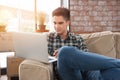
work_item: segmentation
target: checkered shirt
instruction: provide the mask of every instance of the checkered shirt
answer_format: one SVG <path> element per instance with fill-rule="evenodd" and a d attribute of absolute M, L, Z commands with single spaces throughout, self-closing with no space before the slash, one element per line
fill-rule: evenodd
<path fill-rule="evenodd" d="M 51 32 L 48 36 L 48 40 L 47 38 L 48 42 L 48 53 L 51 55 L 53 55 L 54 51 L 58 49 L 63 46 L 73 46 L 79 49 L 84 51 L 88 51 L 88 48 L 87 50 L 86 44 L 85 44 L 83 39 L 80 35 L 68 32 L 67 34 L 68 34 L 67 38 L 63 40 L 64 39 L 60 39 L 62 38 L 57 34 L 55 32 Z"/>

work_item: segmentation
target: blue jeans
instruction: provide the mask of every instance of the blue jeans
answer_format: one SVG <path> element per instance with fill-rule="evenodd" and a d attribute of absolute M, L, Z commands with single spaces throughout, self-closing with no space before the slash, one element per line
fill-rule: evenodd
<path fill-rule="evenodd" d="M 88 52 L 84 52 L 80 50 L 75 48 L 76 47 L 65 46 L 59 49 L 58 58 L 57 67 L 59 76 L 61 79 L 62 80 L 120 80 L 120 60 L 118 59 L 113 58 L 101 55 L 94 53 Z"/>

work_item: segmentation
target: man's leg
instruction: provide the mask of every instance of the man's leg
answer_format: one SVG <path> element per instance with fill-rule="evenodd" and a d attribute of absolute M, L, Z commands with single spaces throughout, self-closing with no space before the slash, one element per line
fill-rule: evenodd
<path fill-rule="evenodd" d="M 104 80 L 102 76 L 100 71 L 98 70 L 96 71 L 86 71 L 82 72 L 83 79 L 86 80 Z"/>
<path fill-rule="evenodd" d="M 77 68 L 77 70 L 70 68 L 66 67 L 69 66 L 65 64 L 68 64 L 64 62 L 64 59 L 63 61 L 61 60 L 60 62 L 62 65 L 57 64 L 58 73 L 59 77 L 60 80 L 83 80 L 82 76 L 81 71 L 80 72 Z M 56 62 L 59 63 L 59 60 Z M 62 66 L 63 65 L 65 66 Z M 74 73 L 74 74 L 73 75 L 73 73 Z"/>
<path fill-rule="evenodd" d="M 110 68 L 112 69 L 102 70 L 101 72 L 102 77 L 103 75 L 104 80 L 120 80 L 120 68 Z"/>
<path fill-rule="evenodd" d="M 112 58 L 100 55 L 94 53 L 86 52 L 81 51 L 73 47 L 72 47 L 65 46 L 61 48 L 59 52 L 58 59 L 58 63 L 57 68 L 58 66 L 58 72 L 62 78 L 64 78 L 63 80 L 81 80 L 79 79 L 75 79 L 75 76 L 79 77 L 77 76 L 80 74 L 76 73 L 75 72 L 79 71 L 77 70 L 84 71 L 99 70 L 113 68 L 120 68 L 120 60 L 119 60 Z M 71 79 L 67 79 L 68 76 Z M 73 72 L 70 72 L 71 71 Z M 74 76 L 74 79 L 73 78 Z"/>

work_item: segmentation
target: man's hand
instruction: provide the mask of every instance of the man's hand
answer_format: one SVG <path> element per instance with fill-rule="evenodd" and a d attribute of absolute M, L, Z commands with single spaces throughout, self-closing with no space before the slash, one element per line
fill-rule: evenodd
<path fill-rule="evenodd" d="M 58 55 L 58 50 L 55 50 L 53 54 L 53 56 L 57 57 Z"/>

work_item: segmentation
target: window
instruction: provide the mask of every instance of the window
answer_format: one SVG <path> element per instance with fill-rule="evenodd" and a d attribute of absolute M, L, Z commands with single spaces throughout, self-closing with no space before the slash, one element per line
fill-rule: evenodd
<path fill-rule="evenodd" d="M 50 26 L 52 26 L 51 22 L 50 18 L 51 20 L 51 12 L 56 8 L 63 5 L 64 6 L 66 7 L 67 5 L 68 7 L 68 0 L 63 1 L 65 0 L 0 0 L 0 24 L 4 24 L 3 23 L 7 24 L 7 31 L 16 31 L 29 32 L 33 32 L 35 31 L 36 23 L 37 25 L 35 15 L 41 10 L 46 12 L 49 16 L 49 21 L 47 25 L 47 28 L 53 30 Z M 67 4 L 65 4 L 66 2 Z"/>
<path fill-rule="evenodd" d="M 0 14 L 2 17 L 2 19 L 0 19 L 1 23 L 0 21 L 1 25 L 2 23 L 6 23 L 7 25 L 7 31 L 33 31 L 34 27 L 34 0 L 1 0 L 0 3 L 0 9 L 1 7 L 0 13 L 3 13 L 1 14 Z"/>

